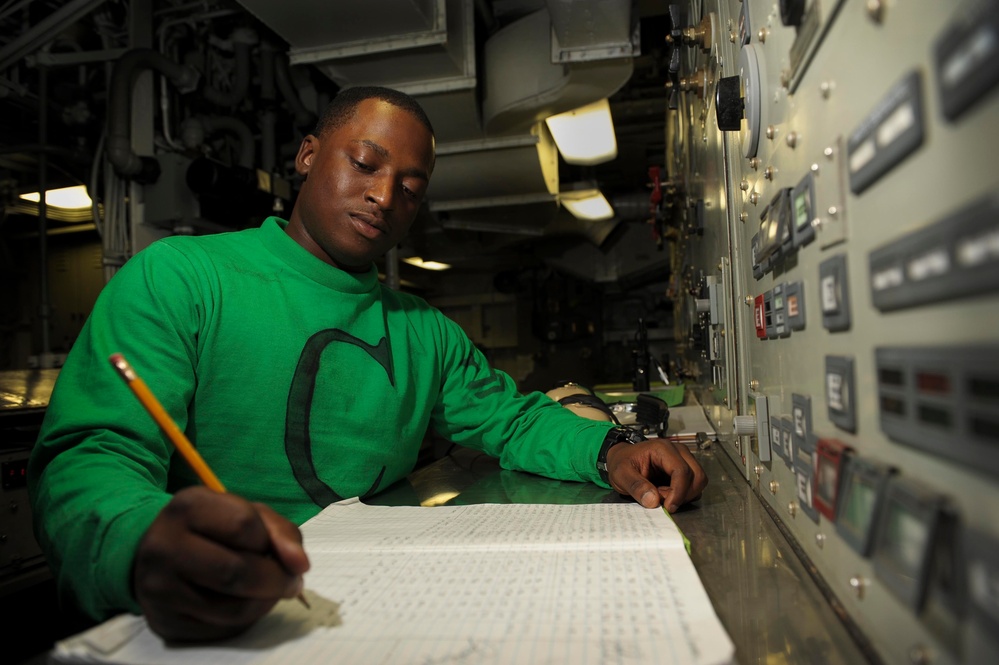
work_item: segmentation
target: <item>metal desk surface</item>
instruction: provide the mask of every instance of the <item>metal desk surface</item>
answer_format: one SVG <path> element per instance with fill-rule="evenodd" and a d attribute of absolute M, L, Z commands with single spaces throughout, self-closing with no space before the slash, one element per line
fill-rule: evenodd
<path fill-rule="evenodd" d="M 55 369 L 39 369 L 35 370 L 14 370 L 0 371 L 0 414 L 18 411 L 33 410 L 43 410 L 47 407 L 59 370 Z"/>
<path fill-rule="evenodd" d="M 678 512 L 673 518 L 692 544 L 692 559 L 717 613 L 735 645 L 738 664 L 803 663 L 854 664 L 877 660 L 861 642 L 855 640 L 748 483 L 721 450 L 695 452 L 710 481 L 701 501 Z M 468 449 L 454 448 L 450 454 L 411 474 L 407 480 L 364 502 L 376 505 L 451 505 L 485 503 L 597 503 L 625 501 L 615 492 L 589 484 L 556 481 L 500 468 L 496 459 Z"/>

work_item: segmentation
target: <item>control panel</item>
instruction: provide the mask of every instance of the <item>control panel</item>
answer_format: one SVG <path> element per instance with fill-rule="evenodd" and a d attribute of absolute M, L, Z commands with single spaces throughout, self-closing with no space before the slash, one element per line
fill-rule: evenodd
<path fill-rule="evenodd" d="M 701 298 L 710 284 L 713 349 L 679 348 L 684 367 L 719 434 L 719 443 L 810 561 L 851 622 L 883 662 L 951 664 L 999 662 L 999 341 L 999 46 L 999 3 L 989 0 L 887 2 L 860 0 L 795 0 L 767 3 L 732 0 L 707 0 L 670 4 L 671 20 L 687 26 L 712 26 L 700 39 L 670 51 L 677 81 L 696 79 L 698 85 L 675 86 L 667 113 L 667 172 L 689 216 L 670 250 L 675 291 Z"/>

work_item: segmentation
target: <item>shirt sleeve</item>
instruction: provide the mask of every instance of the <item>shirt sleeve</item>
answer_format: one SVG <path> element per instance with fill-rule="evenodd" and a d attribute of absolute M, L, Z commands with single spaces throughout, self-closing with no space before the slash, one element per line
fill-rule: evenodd
<path fill-rule="evenodd" d="M 190 263 L 170 245 L 155 243 L 132 258 L 106 285 L 58 377 L 40 434 L 29 461 L 28 485 L 33 511 L 36 537 L 54 574 L 59 594 L 98 621 L 120 611 L 140 611 L 131 591 L 132 562 L 139 541 L 171 496 L 167 493 L 168 467 L 173 448 L 107 360 L 111 354 L 122 352 L 183 430 L 187 421 L 187 406 L 195 386 L 194 371 L 200 303 L 197 280 L 192 277 Z"/>
<path fill-rule="evenodd" d="M 490 366 L 486 359 L 457 325 L 438 312 L 443 333 L 441 389 L 433 414 L 433 427 L 443 436 L 456 443 L 477 449 L 499 458 L 502 468 L 534 473 L 558 480 L 589 481 L 608 488 L 595 467 L 597 455 L 611 423 L 582 418 L 538 391 L 522 395 L 509 375 Z"/>

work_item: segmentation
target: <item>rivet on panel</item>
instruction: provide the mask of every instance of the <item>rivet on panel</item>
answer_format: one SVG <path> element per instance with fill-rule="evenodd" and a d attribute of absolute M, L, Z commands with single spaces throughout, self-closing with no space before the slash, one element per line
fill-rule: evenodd
<path fill-rule="evenodd" d="M 788 503 L 787 509 L 791 517 L 795 517 L 797 510 L 797 504 L 793 501 Z"/>
<path fill-rule="evenodd" d="M 746 222 L 748 218 L 748 213 L 744 211 L 739 213 L 739 218 L 740 222 Z"/>
<path fill-rule="evenodd" d="M 928 648 L 922 645 L 917 645 L 910 648 L 909 655 L 910 662 L 914 665 L 927 665 L 932 662 L 931 654 Z"/>
<path fill-rule="evenodd" d="M 821 549 L 824 545 L 826 538 L 825 534 L 817 533 L 815 536 L 816 545 Z"/>
<path fill-rule="evenodd" d="M 760 159 L 756 157 L 754 157 L 749 160 L 750 167 L 754 170 L 757 170 L 760 164 Z"/>
<path fill-rule="evenodd" d="M 838 213 L 838 208 L 835 206 L 830 206 L 828 210 L 828 214 L 832 217 L 836 217 Z"/>
<path fill-rule="evenodd" d="M 882 22 L 884 15 L 885 4 L 884 0 L 867 0 L 866 5 L 867 12 L 870 18 L 874 21 L 880 23 Z"/>
<path fill-rule="evenodd" d="M 817 175 L 819 172 L 819 167 L 818 163 L 813 163 L 810 167 L 810 169 L 812 173 Z"/>
<path fill-rule="evenodd" d="M 849 582 L 850 586 L 859 600 L 863 600 L 864 596 L 865 590 L 868 585 L 868 580 L 860 575 L 855 575 L 850 578 Z"/>
<path fill-rule="evenodd" d="M 748 294 L 745 298 L 745 304 L 748 306 L 753 306 L 754 302 L 754 297 Z"/>
<path fill-rule="evenodd" d="M 754 191 L 750 193 L 749 198 L 750 202 L 754 205 L 758 203 L 760 197 L 759 193 L 754 190 Z"/>
<path fill-rule="evenodd" d="M 823 81 L 820 85 L 820 90 L 821 96 L 825 99 L 829 98 L 834 87 L 834 83 L 830 81 Z"/>
<path fill-rule="evenodd" d="M 786 144 L 791 148 L 795 148 L 797 141 L 797 134 L 794 132 L 789 132 L 786 137 Z"/>
<path fill-rule="evenodd" d="M 776 135 L 777 131 L 775 125 L 769 125 L 766 129 L 766 138 L 773 140 Z"/>
<path fill-rule="evenodd" d="M 779 485 L 777 481 L 773 480 L 769 482 L 769 490 L 772 494 L 776 495 L 776 494 L 779 489 Z"/>
<path fill-rule="evenodd" d="M 823 153 L 827 158 L 831 159 L 833 158 L 835 153 L 834 149 L 830 146 L 831 147 L 826 147 L 823 152 Z"/>
<path fill-rule="evenodd" d="M 768 180 L 773 180 L 775 172 L 776 171 L 773 166 L 768 166 L 764 172 L 764 177 Z"/>
<path fill-rule="evenodd" d="M 740 182 L 740 188 L 742 191 L 746 191 L 749 189 L 749 185 L 748 180 L 744 179 Z"/>
<path fill-rule="evenodd" d="M 761 28 L 758 32 L 757 38 L 761 43 L 765 43 L 768 33 L 767 28 Z"/>
<path fill-rule="evenodd" d="M 759 381 L 755 379 L 751 379 L 749 383 L 749 387 L 750 391 L 754 392 L 758 391 L 760 385 Z"/>

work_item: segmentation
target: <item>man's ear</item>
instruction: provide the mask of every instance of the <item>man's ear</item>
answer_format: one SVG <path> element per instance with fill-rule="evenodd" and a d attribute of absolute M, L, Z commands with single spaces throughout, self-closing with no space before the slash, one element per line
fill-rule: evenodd
<path fill-rule="evenodd" d="M 307 176 L 314 160 L 319 147 L 319 139 L 315 136 L 310 134 L 304 137 L 301 144 L 295 160 L 295 166 L 296 172 L 300 175 Z"/>

